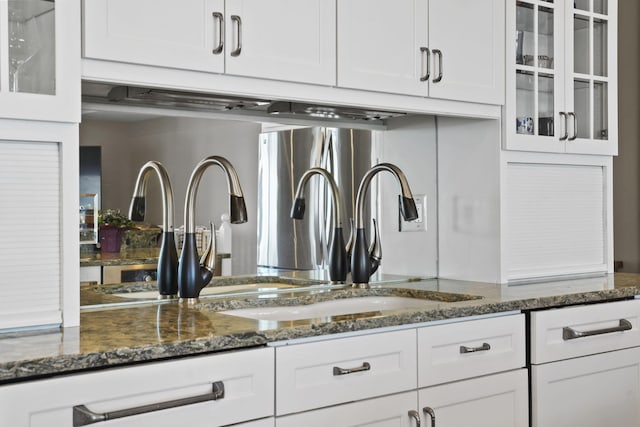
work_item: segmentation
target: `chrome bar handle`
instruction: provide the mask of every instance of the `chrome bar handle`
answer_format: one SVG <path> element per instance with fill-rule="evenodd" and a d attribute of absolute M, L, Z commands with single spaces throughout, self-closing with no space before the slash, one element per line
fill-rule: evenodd
<path fill-rule="evenodd" d="M 632 323 L 625 319 L 620 319 L 618 326 L 588 331 L 577 331 L 570 327 L 563 327 L 563 340 L 568 340 L 591 336 L 606 334 L 611 333 L 627 331 L 632 329 Z"/>
<path fill-rule="evenodd" d="M 420 77 L 420 81 L 426 81 L 429 79 L 430 75 L 430 52 L 428 48 L 426 47 L 420 47 L 421 59 L 424 61 L 423 64 L 426 62 L 426 73 Z M 426 60 L 425 62 L 425 58 L 426 56 Z"/>
<path fill-rule="evenodd" d="M 480 346 L 476 347 L 472 347 L 464 346 L 465 345 L 460 346 L 460 353 L 462 354 L 478 352 L 483 351 L 487 351 L 491 349 L 491 347 L 489 343 L 484 343 Z"/>
<path fill-rule="evenodd" d="M 438 57 L 438 76 L 432 80 L 433 83 L 437 83 L 441 81 L 443 77 L 443 57 L 442 52 L 438 49 L 433 49 L 433 53 Z"/>
<path fill-rule="evenodd" d="M 409 412 L 408 410 L 408 416 L 411 418 L 415 419 L 416 423 L 416 427 L 421 427 L 421 423 L 420 416 L 418 412 L 414 410 L 410 410 Z"/>
<path fill-rule="evenodd" d="M 222 13 L 218 12 L 213 12 L 212 15 L 214 23 L 217 21 L 218 23 L 218 30 L 219 28 L 218 34 L 219 40 L 218 45 L 213 48 L 212 53 L 215 54 L 219 54 L 223 51 L 224 45 L 224 17 Z"/>
<path fill-rule="evenodd" d="M 342 368 L 335 366 L 333 368 L 333 375 L 336 376 L 345 375 L 358 372 L 368 371 L 371 369 L 371 365 L 367 362 L 364 362 L 361 367 L 351 368 Z"/>
<path fill-rule="evenodd" d="M 568 140 L 568 141 L 572 141 L 576 139 L 577 137 L 577 130 L 578 132 L 577 125 L 577 118 L 574 112 L 570 112 L 566 114 L 568 115 L 566 116 L 574 118 L 573 119 L 573 136 L 569 137 Z"/>
<path fill-rule="evenodd" d="M 425 420 L 427 415 L 430 416 L 431 420 L 431 427 L 436 427 L 436 420 L 435 411 L 430 407 L 424 407 L 423 410 L 424 416 L 425 414 Z"/>
<path fill-rule="evenodd" d="M 217 381 L 212 384 L 212 391 L 206 394 L 157 403 L 144 405 L 132 408 L 102 413 L 97 413 L 90 410 L 84 405 L 73 406 L 73 427 L 80 427 L 99 422 L 102 422 L 162 410 L 208 401 L 217 400 L 224 398 L 225 392 L 223 381 Z"/>
<path fill-rule="evenodd" d="M 233 57 L 236 57 L 240 55 L 242 48 L 242 22 L 240 16 L 236 15 L 231 15 L 232 26 L 234 22 L 236 23 L 237 35 L 237 47 L 229 54 Z"/>
<path fill-rule="evenodd" d="M 559 112 L 559 114 L 560 118 L 564 120 L 564 135 L 559 138 L 560 142 L 561 141 L 567 140 L 568 136 L 568 127 L 567 114 L 564 112 Z"/>

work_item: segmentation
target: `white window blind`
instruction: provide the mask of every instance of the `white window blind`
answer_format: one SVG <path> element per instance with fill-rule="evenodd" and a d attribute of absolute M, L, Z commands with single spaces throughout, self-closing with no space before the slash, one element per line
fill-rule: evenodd
<path fill-rule="evenodd" d="M 510 163 L 507 168 L 507 181 L 506 216 L 508 280 L 515 280 L 527 278 L 606 271 L 605 190 L 605 176 L 603 166 Z"/>
<path fill-rule="evenodd" d="M 58 143 L 15 141 L 0 141 L 0 329 L 61 323 L 61 270 L 60 201 L 61 197 L 60 180 L 60 156 Z"/>

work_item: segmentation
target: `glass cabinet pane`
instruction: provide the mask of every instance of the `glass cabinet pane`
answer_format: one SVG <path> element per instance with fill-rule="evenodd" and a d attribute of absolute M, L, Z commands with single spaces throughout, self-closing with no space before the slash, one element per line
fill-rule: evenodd
<path fill-rule="evenodd" d="M 519 134 L 526 134 L 533 135 L 534 131 L 535 93 L 535 78 L 532 72 L 518 71 L 516 74 L 516 132 Z"/>
<path fill-rule="evenodd" d="M 596 82 L 594 84 L 594 120 L 593 139 L 608 140 L 608 86 L 606 82 Z"/>
<path fill-rule="evenodd" d="M 539 74 L 538 79 L 538 123 L 537 134 L 544 136 L 554 136 L 554 79 L 552 75 L 547 75 Z"/>
<path fill-rule="evenodd" d="M 599 76 L 607 76 L 608 38 L 608 25 L 607 21 L 599 19 L 594 19 L 593 29 L 594 37 L 593 56 L 594 54 L 594 75 Z"/>
<path fill-rule="evenodd" d="M 580 10 L 589 11 L 589 1 L 591 0 L 573 0 L 574 4 L 574 8 Z M 565 0 L 568 1 L 572 1 L 570 0 Z"/>
<path fill-rule="evenodd" d="M 525 58 L 532 61 L 534 53 L 534 8 L 533 4 L 518 1 L 516 9 L 516 64 L 525 64 Z M 530 66 L 534 64 L 526 64 Z"/>
<path fill-rule="evenodd" d="M 577 122 L 577 138 L 590 138 L 590 83 L 588 80 L 574 79 L 574 105 L 575 119 Z M 569 130 L 569 135 L 573 135 L 573 124 L 570 119 L 568 124 Z"/>
<path fill-rule="evenodd" d="M 608 0 L 594 0 L 594 12 L 597 13 L 607 15 L 608 13 Z"/>
<path fill-rule="evenodd" d="M 9 90 L 15 92 L 46 94 L 55 95 L 55 2 L 50 0 L 8 0 L 8 7 L 9 23 L 8 27 L 9 37 Z"/>
<path fill-rule="evenodd" d="M 574 73 L 589 74 L 590 72 L 590 59 L 589 26 L 589 18 L 586 16 L 575 14 L 574 19 Z"/>
<path fill-rule="evenodd" d="M 553 69 L 554 47 L 554 37 L 553 33 L 554 25 L 554 10 L 546 7 L 539 7 L 538 20 L 538 66 L 541 68 Z"/>

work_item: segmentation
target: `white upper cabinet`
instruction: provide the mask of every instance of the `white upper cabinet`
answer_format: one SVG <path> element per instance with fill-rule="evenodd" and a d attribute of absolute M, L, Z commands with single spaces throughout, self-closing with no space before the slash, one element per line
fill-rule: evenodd
<path fill-rule="evenodd" d="M 221 16 L 224 11 L 224 0 L 184 0 L 177 2 L 170 0 L 92 0 L 83 2 L 84 38 L 83 57 L 150 65 L 214 72 L 224 72 L 224 56 L 215 54 L 214 49 L 223 42 L 224 37 L 219 30 L 224 27 Z"/>
<path fill-rule="evenodd" d="M 80 5 L 70 0 L 36 0 L 32 1 L 16 0 L 0 1 L 0 26 L 4 31 L 0 32 L 0 117 L 14 119 L 42 120 L 64 122 L 80 122 L 80 44 L 79 40 L 80 24 Z"/>
<path fill-rule="evenodd" d="M 412 95 L 495 104 L 504 104 L 504 2 L 500 0 L 481 0 L 472 2 L 463 0 L 402 0 L 398 1 L 380 0 L 338 0 L 337 20 L 338 32 L 338 86 L 343 87 Z"/>
<path fill-rule="evenodd" d="M 548 0 L 508 0 L 507 5 L 507 35 L 513 34 L 515 46 L 507 48 L 507 100 L 505 112 L 505 148 L 523 150 L 611 155 L 617 153 L 617 42 L 617 0 L 582 0 L 570 1 Z"/>
<path fill-rule="evenodd" d="M 226 43 L 225 50 L 226 72 L 230 74 L 329 85 L 335 85 L 336 47 L 335 2 L 323 0 L 226 0 Z"/>
<path fill-rule="evenodd" d="M 335 3 L 319 0 L 265 0 L 186 0 L 179 2 L 168 0 L 138 0 L 134 2 L 123 0 L 92 0 L 84 2 L 84 57 L 96 59 L 209 72 L 330 85 L 335 84 Z"/>

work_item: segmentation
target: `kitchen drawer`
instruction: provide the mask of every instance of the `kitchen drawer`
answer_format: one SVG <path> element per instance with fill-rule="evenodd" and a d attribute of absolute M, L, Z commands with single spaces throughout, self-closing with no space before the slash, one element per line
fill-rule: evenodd
<path fill-rule="evenodd" d="M 4 386 L 0 386 L 0 426 L 27 427 L 73 426 L 74 408 L 83 405 L 89 410 L 98 413 L 103 413 L 135 408 L 137 413 L 142 405 L 153 405 L 180 399 L 211 394 L 214 383 L 223 383 L 224 395 L 215 400 L 180 405 L 172 408 L 117 418 L 104 423 L 110 427 L 138 426 L 171 427 L 183 425 L 208 427 L 226 425 L 273 415 L 274 390 L 274 350 L 270 348 L 261 349 L 222 353 L 214 355 L 188 358 L 172 361 L 145 364 L 132 367 L 107 369 L 98 372 L 65 376 L 49 379 Z"/>
<path fill-rule="evenodd" d="M 403 330 L 317 342 L 280 347 L 276 348 L 276 415 L 280 415 L 403 391 L 416 388 L 416 339 L 415 330 Z"/>
<path fill-rule="evenodd" d="M 523 314 L 520 314 L 425 327 L 418 330 L 418 386 L 423 387 L 519 368 L 525 366 L 525 323 Z"/>
<path fill-rule="evenodd" d="M 640 299 L 614 302 L 531 312 L 531 363 L 537 364 L 631 347 L 640 345 Z"/>
<path fill-rule="evenodd" d="M 339 405 L 276 418 L 276 427 L 328 427 L 351 427 L 362 426 L 407 427 L 415 426 L 415 420 L 408 412 L 417 408 L 417 396 L 415 391 Z"/>

